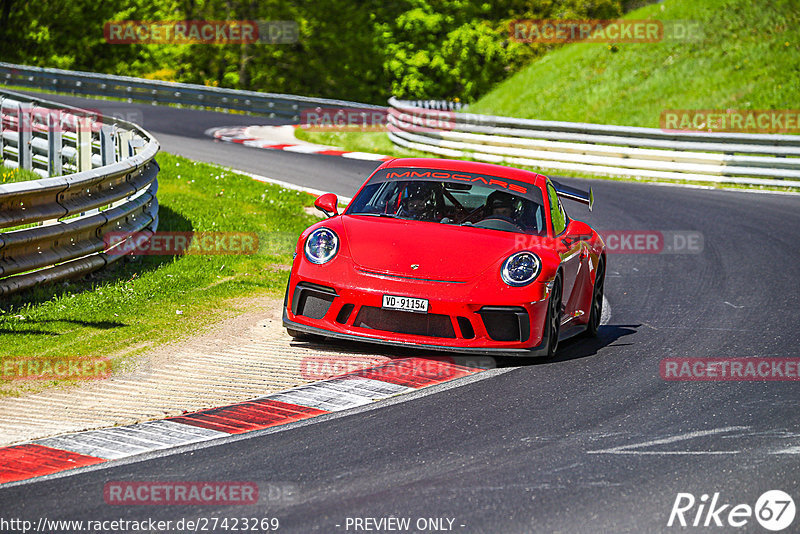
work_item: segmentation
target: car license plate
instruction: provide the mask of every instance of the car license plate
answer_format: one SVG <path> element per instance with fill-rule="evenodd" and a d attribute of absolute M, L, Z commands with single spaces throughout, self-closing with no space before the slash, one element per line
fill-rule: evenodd
<path fill-rule="evenodd" d="M 428 300 L 424 299 L 407 297 L 390 295 L 383 295 L 383 302 L 382 307 L 385 309 L 389 309 L 414 312 L 423 313 L 427 313 L 428 309 Z"/>

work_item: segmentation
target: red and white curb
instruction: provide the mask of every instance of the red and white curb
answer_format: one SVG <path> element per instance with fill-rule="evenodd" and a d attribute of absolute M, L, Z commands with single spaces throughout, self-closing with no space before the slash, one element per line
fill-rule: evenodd
<path fill-rule="evenodd" d="M 294 133 L 296 126 L 292 125 L 278 126 L 223 127 L 209 129 L 204 133 L 218 140 L 226 142 L 238 143 L 247 146 L 264 149 L 281 150 L 290 152 L 338 156 L 352 159 L 372 161 L 388 161 L 394 157 L 378 154 L 344 150 L 340 148 L 310 143 L 296 139 Z"/>
<path fill-rule="evenodd" d="M 438 359 L 420 358 L 403 358 L 329 379 L 304 385 L 247 401 L 160 420 L 119 427 L 73 433 L 39 440 L 29 443 L 0 448 L 0 485 L 29 479 L 142 454 L 264 429 L 366 405 L 373 402 L 477 373 L 485 369 L 466 367 Z"/>

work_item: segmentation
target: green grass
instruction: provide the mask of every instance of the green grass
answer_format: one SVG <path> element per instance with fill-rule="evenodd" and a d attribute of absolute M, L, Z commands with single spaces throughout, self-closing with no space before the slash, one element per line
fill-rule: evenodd
<path fill-rule="evenodd" d="M 20 169 L 5 167 L 0 159 L 0 184 L 20 182 L 42 179 L 42 177 L 31 171 Z"/>
<path fill-rule="evenodd" d="M 470 107 L 470 112 L 528 118 L 650 127 L 659 127 L 660 112 L 667 109 L 796 109 L 800 104 L 800 12 L 796 0 L 778 0 L 771 2 L 753 2 L 749 0 L 667 0 L 627 14 L 625 18 L 638 19 L 647 18 L 702 21 L 704 39 L 697 41 L 627 44 L 574 44 L 555 50 L 502 83 Z"/>
<path fill-rule="evenodd" d="M 7 360 L 33 357 L 53 360 L 59 358 L 113 356 L 117 365 L 149 348 L 186 336 L 242 307 L 241 298 L 256 295 L 282 296 L 288 275 L 275 266 L 290 266 L 296 237 L 316 219 L 303 211 L 314 202 L 309 194 L 261 183 L 216 166 L 162 153 L 157 158 L 161 168 L 159 175 L 159 231 L 193 232 L 253 232 L 259 235 L 260 247 L 256 255 L 139 256 L 134 261 L 120 260 L 111 268 L 92 275 L 91 279 L 43 286 L 0 300 L 0 365 Z M 29 381 L 0 381 L 0 396 L 52 385 Z"/>
<path fill-rule="evenodd" d="M 347 150 L 390 155 L 398 157 L 429 157 L 430 155 L 421 151 L 406 149 L 393 144 L 384 132 L 310 132 L 300 128 L 295 128 L 295 136 L 299 139 L 329 146 L 336 146 Z"/>
<path fill-rule="evenodd" d="M 800 11 L 795 0 L 781 0 L 766 3 L 747 0 L 666 0 L 628 13 L 626 19 L 701 20 L 704 36 L 702 40 L 618 45 L 574 43 L 554 50 L 505 81 L 468 108 L 468 112 L 525 118 L 649 127 L 660 127 L 661 111 L 672 109 L 800 109 Z M 374 152 L 397 156 L 431 156 L 427 153 L 395 147 L 384 133 L 316 133 L 297 129 L 297 137 L 311 142 L 335 145 L 347 150 Z M 783 190 L 788 188 L 666 180 L 598 176 L 607 179 L 631 181 L 685 183 L 737 189 Z M 540 172 L 581 177 L 599 177 L 586 173 L 545 169 L 532 169 Z"/>

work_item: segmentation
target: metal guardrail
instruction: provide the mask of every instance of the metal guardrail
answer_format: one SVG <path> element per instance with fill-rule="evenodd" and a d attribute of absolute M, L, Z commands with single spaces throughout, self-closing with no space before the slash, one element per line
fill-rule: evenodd
<path fill-rule="evenodd" d="M 94 116 L 86 111 L 0 89 L 0 159 L 5 166 L 27 169 L 42 175 L 43 179 L 0 185 L 0 297 L 42 283 L 90 273 L 122 258 L 107 248 L 104 238 L 108 232 L 154 232 L 158 225 L 157 176 L 159 168 L 154 158 L 160 146 L 149 133 L 135 125 L 119 119 Z M 124 240 L 114 246 L 125 246 Z"/>
<path fill-rule="evenodd" d="M 282 118 L 292 122 L 300 122 L 302 110 L 317 108 L 371 109 L 380 110 L 385 108 L 349 101 L 237 90 L 207 86 L 121 76 L 20 65 L 0 62 L 0 83 L 31 88 L 135 100 L 154 104 L 173 104 L 241 111 L 263 115 L 273 118 Z"/>
<path fill-rule="evenodd" d="M 599 175 L 758 185 L 800 187 L 800 136 L 665 131 L 661 129 L 521 119 L 466 113 L 462 104 L 437 101 L 401 101 L 391 97 L 389 101 L 389 137 L 395 144 L 447 157 L 466 157 L 485 161 Z M 134 100 L 236 110 L 276 117 L 295 123 L 300 121 L 302 111 L 317 108 L 385 110 L 385 108 L 355 102 L 236 90 L 118 76 L 0 63 L 0 83 Z M 40 153 L 32 157 L 43 165 L 43 144 L 37 141 Z M 68 158 L 73 153 L 67 148 L 64 152 Z"/>
<path fill-rule="evenodd" d="M 510 164 L 602 175 L 775 186 L 800 187 L 800 136 L 728 133 L 677 132 L 648 128 L 532 120 L 425 109 L 408 102 L 392 98 L 389 102 L 389 137 L 397 145 L 449 157 L 468 157 L 489 162 Z"/>
<path fill-rule="evenodd" d="M 468 105 L 458 101 L 438 100 L 413 100 L 404 102 L 407 106 L 428 109 L 448 111 L 459 111 L 467 109 Z"/>

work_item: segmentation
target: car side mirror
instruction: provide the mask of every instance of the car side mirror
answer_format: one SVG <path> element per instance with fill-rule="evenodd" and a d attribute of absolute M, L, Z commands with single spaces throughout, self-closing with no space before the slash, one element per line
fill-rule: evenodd
<path fill-rule="evenodd" d="M 338 197 L 332 193 L 327 193 L 318 197 L 315 201 L 314 206 L 325 214 L 329 218 L 338 214 Z"/>

